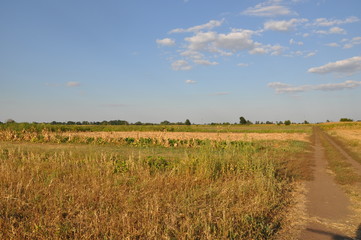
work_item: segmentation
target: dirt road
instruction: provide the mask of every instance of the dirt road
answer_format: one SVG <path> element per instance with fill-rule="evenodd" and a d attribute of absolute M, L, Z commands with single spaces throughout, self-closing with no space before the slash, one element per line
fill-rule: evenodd
<path fill-rule="evenodd" d="M 319 129 L 315 129 L 314 152 L 313 158 L 315 163 L 314 170 L 314 180 L 308 183 L 307 206 L 307 223 L 305 227 L 301 232 L 299 239 L 302 240 L 332 240 L 355 239 L 361 239 L 361 226 L 357 227 L 357 222 L 354 221 L 353 213 L 351 208 L 349 199 L 340 186 L 336 184 L 332 175 L 328 169 L 328 164 L 325 154 L 325 150 L 322 146 L 321 140 L 321 136 L 332 144 L 353 166 L 353 167 L 361 172 L 361 165 L 353 160 L 345 151 Z M 359 222 L 361 224 L 361 218 Z"/>

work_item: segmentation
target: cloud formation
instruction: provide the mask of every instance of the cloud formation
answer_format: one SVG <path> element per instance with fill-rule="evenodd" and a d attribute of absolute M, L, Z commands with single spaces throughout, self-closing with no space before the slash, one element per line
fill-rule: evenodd
<path fill-rule="evenodd" d="M 226 28 L 223 26 L 225 22 L 229 23 L 226 18 L 219 20 L 211 20 L 203 24 L 193 26 L 186 28 L 176 28 L 168 32 L 173 38 L 156 39 L 158 46 L 177 46 L 176 51 L 166 53 L 172 55 L 168 58 L 172 60 L 172 69 L 177 71 L 184 70 L 190 70 L 197 65 L 210 66 L 218 65 L 225 57 L 238 57 L 248 55 L 268 55 L 290 57 L 303 57 L 305 58 L 314 56 L 318 51 L 315 46 L 310 48 L 311 38 L 317 34 L 323 35 L 322 39 L 335 37 L 331 35 L 347 34 L 346 30 L 340 27 L 341 25 L 348 24 L 360 21 L 359 17 L 351 16 L 341 19 L 332 19 L 324 18 L 310 19 L 299 17 L 289 16 L 292 15 L 298 15 L 290 7 L 297 3 L 303 2 L 305 0 L 294 0 L 290 1 L 278 0 L 267 0 L 254 6 L 248 8 L 241 14 L 249 16 L 260 16 L 269 18 L 262 25 L 255 29 L 239 28 Z M 358 44 L 361 44 L 361 37 L 355 37 L 350 39 L 344 39 L 339 42 L 325 42 L 320 44 L 325 46 L 336 47 L 351 48 Z M 278 32 L 289 33 L 282 36 L 289 38 L 287 47 L 282 45 L 285 41 L 274 42 L 281 38 L 269 38 L 268 36 L 275 36 Z M 321 71 L 314 68 L 309 70 L 309 72 L 319 73 Z M 310 38 L 304 41 L 297 40 L 301 36 Z M 280 19 L 277 17 L 286 17 L 286 19 Z M 270 39 L 273 42 L 264 42 Z"/>
<path fill-rule="evenodd" d="M 359 18 L 354 16 L 351 16 L 343 20 L 339 19 L 335 19 L 317 18 L 314 22 L 310 24 L 314 26 L 325 27 L 329 27 L 337 25 L 347 24 L 357 22 L 361 20 Z"/>
<path fill-rule="evenodd" d="M 294 86 L 287 84 L 279 82 L 272 82 L 268 84 L 269 87 L 275 89 L 276 93 L 291 93 L 304 92 L 313 90 L 324 91 L 331 91 L 347 89 L 352 89 L 361 86 L 361 81 L 357 81 L 349 80 L 344 82 L 340 83 L 318 84 L 320 85 L 308 85 Z"/>
<path fill-rule="evenodd" d="M 188 62 L 184 60 L 177 60 L 172 63 L 172 69 L 176 71 L 184 71 L 192 69 L 192 65 L 191 67 Z"/>
<path fill-rule="evenodd" d="M 344 28 L 337 27 L 333 27 L 328 30 L 318 30 L 314 31 L 315 33 L 320 34 L 345 34 L 347 33 L 346 30 L 342 29 Z"/>
<path fill-rule="evenodd" d="M 169 32 L 172 33 L 177 33 L 194 32 L 198 32 L 202 30 L 209 30 L 214 28 L 217 27 L 221 26 L 224 20 L 210 20 L 208 23 L 191 27 L 186 29 L 180 28 L 174 29 Z"/>
<path fill-rule="evenodd" d="M 162 46 L 174 46 L 175 44 L 175 40 L 170 38 L 165 38 L 163 39 L 158 39 L 157 38 L 156 43 Z"/>
<path fill-rule="evenodd" d="M 188 79 L 190 80 L 185 80 L 185 83 L 188 84 L 193 84 L 198 83 L 196 81 L 192 80 Z"/>
<path fill-rule="evenodd" d="M 351 39 L 343 39 L 340 41 L 344 44 L 343 47 L 345 49 L 351 48 L 355 45 L 357 45 L 361 44 L 361 38 L 360 36 L 358 37 L 354 37 Z"/>
<path fill-rule="evenodd" d="M 236 65 L 238 66 L 243 67 L 247 67 L 250 65 L 246 63 L 240 63 L 238 64 Z"/>
<path fill-rule="evenodd" d="M 66 83 L 66 86 L 69 87 L 76 87 L 80 85 L 80 83 L 78 82 L 70 81 Z"/>
<path fill-rule="evenodd" d="M 356 56 L 354 57 L 334 62 L 329 63 L 319 67 L 315 67 L 308 69 L 309 74 L 310 73 L 325 74 L 334 72 L 335 73 L 340 73 L 350 75 L 354 74 L 357 72 L 361 71 L 361 56 Z"/>
<path fill-rule="evenodd" d="M 271 20 L 264 23 L 264 29 L 267 30 L 277 31 L 284 32 L 289 32 L 295 30 L 296 26 L 300 24 L 309 21 L 306 19 L 299 19 L 293 18 L 287 21 L 286 20 L 278 21 Z"/>
<path fill-rule="evenodd" d="M 248 8 L 244 11 L 241 13 L 244 15 L 254 16 L 265 17 L 272 17 L 288 15 L 295 14 L 295 13 L 291 11 L 287 6 L 282 5 L 282 0 L 271 0 L 264 2 L 256 5 L 256 6 Z"/>

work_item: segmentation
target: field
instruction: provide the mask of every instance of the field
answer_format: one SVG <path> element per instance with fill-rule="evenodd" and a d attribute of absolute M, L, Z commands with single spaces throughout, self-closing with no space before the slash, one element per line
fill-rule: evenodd
<path fill-rule="evenodd" d="M 238 128 L 235 132 L 219 130 L 216 125 L 209 132 L 203 131 L 173 132 L 125 131 L 121 132 L 73 131 L 51 131 L 47 129 L 18 129 L 14 126 L 2 130 L 0 136 L 0 239 L 274 239 L 281 232 L 289 227 L 289 215 L 297 200 L 294 196 L 296 188 L 302 180 L 311 179 L 310 160 L 307 156 L 310 146 L 309 138 L 311 130 L 310 126 L 292 126 L 287 130 L 282 126 L 274 126 L 262 129 L 256 126 L 252 134 L 252 127 Z"/>
<path fill-rule="evenodd" d="M 329 124 L 326 124 L 321 127 L 329 134 L 339 141 L 337 142 L 347 149 L 354 159 L 360 162 L 361 164 L 361 123 L 333 123 Z"/>

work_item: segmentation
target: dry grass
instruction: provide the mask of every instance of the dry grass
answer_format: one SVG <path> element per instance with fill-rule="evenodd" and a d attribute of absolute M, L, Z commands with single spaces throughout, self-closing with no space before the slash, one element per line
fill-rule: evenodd
<path fill-rule="evenodd" d="M 334 124 L 329 126 L 325 126 L 324 128 L 328 134 L 329 134 L 337 140 L 342 146 L 348 150 L 350 154 L 353 158 L 361 163 L 361 123 L 350 123 L 346 124 Z"/>
<path fill-rule="evenodd" d="M 250 142 L 206 143 L 196 148 L 179 148 L 120 146 L 34 144 L 16 143 L 1 143 L 0 151 L 0 239 L 272 239 L 275 233 L 283 227 L 286 210 L 292 202 L 292 185 L 295 179 L 300 179 L 303 173 L 298 170 L 304 160 L 299 157 L 308 144 L 304 142 L 294 141 L 254 141 Z"/>
<path fill-rule="evenodd" d="M 339 224 L 338 228 L 343 229 L 353 235 L 355 229 L 361 224 L 361 174 L 356 171 L 352 166 L 338 150 L 328 141 L 322 135 L 321 139 L 323 146 L 325 149 L 326 155 L 329 165 L 330 170 L 333 172 L 336 182 L 340 184 L 349 197 L 351 201 L 354 214 L 345 222 Z"/>
<path fill-rule="evenodd" d="M 309 134 L 305 133 L 208 133 L 186 132 L 113 132 L 59 132 L 57 133 L 45 131 L 39 132 L 28 132 L 24 131 L 20 132 L 7 130 L 8 131 L 0 131 L 0 140 L 9 141 L 49 142 L 56 143 L 84 143 L 103 144 L 107 143 L 118 144 L 137 144 L 143 145 L 145 144 L 169 146 L 179 146 L 183 145 L 192 146 L 202 144 L 202 142 L 213 141 L 215 142 L 220 141 L 244 141 L 249 142 L 263 140 L 292 140 L 309 142 Z"/>

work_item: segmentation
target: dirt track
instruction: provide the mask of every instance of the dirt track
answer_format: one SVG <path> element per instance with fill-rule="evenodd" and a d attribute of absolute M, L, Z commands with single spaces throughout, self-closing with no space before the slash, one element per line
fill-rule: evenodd
<path fill-rule="evenodd" d="M 318 129 L 315 129 L 314 152 L 313 158 L 315 162 L 314 171 L 314 180 L 308 184 L 307 188 L 309 189 L 307 196 L 308 203 L 307 204 L 307 223 L 305 227 L 301 232 L 299 239 L 306 240 L 331 240 L 354 239 L 360 239 L 361 224 L 358 228 L 357 224 L 361 223 L 360 219 L 358 223 L 352 220 L 353 218 L 353 213 L 350 207 L 350 201 L 342 189 L 334 181 L 333 177 L 327 168 L 327 160 L 325 156 L 325 150 L 322 146 L 321 141 L 321 136 L 332 144 L 356 170 L 361 172 L 361 165 L 353 160 L 348 154 L 329 137 Z"/>

